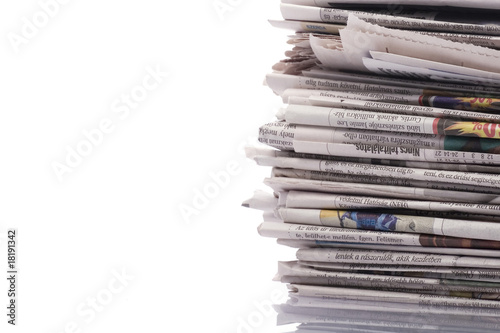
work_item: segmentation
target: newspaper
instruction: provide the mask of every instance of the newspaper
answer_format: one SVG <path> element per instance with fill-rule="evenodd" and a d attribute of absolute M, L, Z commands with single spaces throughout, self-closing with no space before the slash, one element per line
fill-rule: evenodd
<path fill-rule="evenodd" d="M 390 277 L 372 276 L 368 274 L 361 274 L 340 272 L 338 273 L 330 272 L 328 273 L 323 273 L 323 276 L 301 276 L 291 275 L 279 276 L 276 281 L 284 283 L 298 284 L 316 286 L 357 288 L 381 291 L 397 292 L 401 292 L 413 294 L 421 294 L 447 296 L 457 297 L 471 299 L 478 299 L 500 301 L 500 293 L 494 291 L 488 292 L 482 290 L 495 290 L 498 288 L 475 287 L 471 284 L 482 284 L 477 282 L 470 282 L 463 285 L 452 281 L 407 277 Z M 449 283 L 449 285 L 439 284 L 440 282 L 445 283 Z"/>
<path fill-rule="evenodd" d="M 293 284 L 289 284 L 290 294 L 299 296 L 310 297 L 316 297 L 326 299 L 344 299 L 368 301 L 377 301 L 396 302 L 406 304 L 420 304 L 435 307 L 441 307 L 445 306 L 456 307 L 479 308 L 492 309 L 500 309 L 500 302 L 491 300 L 479 299 L 470 299 L 458 297 L 445 296 L 421 294 L 415 294 L 400 292 L 383 291 L 362 289 L 329 287 Z"/>
<path fill-rule="evenodd" d="M 359 50 L 355 49 L 351 42 L 345 39 L 353 37 L 354 31 L 345 32 L 340 31 L 341 40 L 332 42 L 320 35 L 310 35 L 310 45 L 316 58 L 320 61 L 322 65 L 331 68 L 360 72 L 370 71 L 377 74 L 384 75 L 399 76 L 423 80 L 433 80 L 461 84 L 479 84 L 494 87 L 500 83 L 500 78 L 499 74 L 491 71 L 498 71 L 486 67 L 481 67 L 476 64 L 476 68 L 465 68 L 454 64 L 450 64 L 395 54 L 389 53 L 389 48 L 386 48 L 385 53 L 367 49 Z M 486 68 L 490 71 L 483 70 L 481 68 Z"/>
<path fill-rule="evenodd" d="M 369 23 L 360 19 L 354 15 L 350 15 L 347 27 L 340 32 L 344 49 L 353 57 L 360 61 L 364 57 L 370 57 L 370 51 L 374 51 L 385 52 L 427 60 L 470 68 L 499 74 L 500 66 L 495 60 L 500 56 L 500 51 L 487 48 L 466 44 L 456 43 L 431 36 L 424 36 L 414 32 L 410 31 L 391 29 Z M 365 42 L 359 43 L 360 39 Z M 500 29 L 498 25 L 495 30 Z"/>
<path fill-rule="evenodd" d="M 413 32 L 389 29 L 373 25 L 351 14 L 346 29 L 340 30 L 342 48 L 330 49 L 327 44 L 320 38 L 311 37 L 311 46 L 318 60 L 325 66 L 331 68 L 361 71 L 371 70 L 384 75 L 399 75 L 426 80 L 436 80 L 454 82 L 461 84 L 474 83 L 483 85 L 498 86 L 499 80 L 495 78 L 496 73 L 500 73 L 500 67 L 486 62 L 500 58 L 499 51 L 468 44 L 457 43 L 432 36 L 424 36 Z M 416 63 L 426 61 L 440 64 L 437 68 L 449 68 L 445 66 L 460 66 L 454 68 L 459 72 L 464 72 L 463 67 L 491 73 L 484 76 L 470 76 L 452 72 L 400 64 L 392 62 L 373 59 L 370 52 L 380 52 L 391 53 L 394 58 L 399 56 L 417 58 Z M 362 44 L 357 41 L 364 40 Z M 424 44 L 428 47 L 420 47 Z"/>
<path fill-rule="evenodd" d="M 411 215 L 420 216 L 440 218 L 446 218 L 467 220 L 471 220 L 493 222 L 500 222 L 500 217 L 498 216 L 482 214 L 477 214 L 469 212 L 440 211 L 433 211 L 411 210 L 407 209 L 401 210 L 392 210 L 393 213 L 402 214 L 407 214 Z"/>
<path fill-rule="evenodd" d="M 440 62 L 422 59 L 411 56 L 406 56 L 402 55 L 376 51 L 370 51 L 369 53 L 372 59 L 388 62 L 393 64 L 404 65 L 423 69 L 427 69 L 438 73 L 436 75 L 451 75 L 458 79 L 462 79 L 466 82 L 480 82 L 483 80 L 487 80 L 492 83 L 498 83 L 500 79 L 500 74 L 498 73 L 490 72 L 478 69 Z"/>
<path fill-rule="evenodd" d="M 314 268 L 319 271 L 349 271 L 362 273 L 379 274 L 386 276 L 397 276 L 420 277 L 464 281 L 478 281 L 500 283 L 500 269 L 494 269 L 467 268 L 453 267 L 447 267 L 400 265 L 356 264 L 344 264 L 304 261 L 292 261 L 286 263 L 291 265 L 296 264 L 306 267 Z"/>
<path fill-rule="evenodd" d="M 343 195 L 332 193 L 311 192 L 295 190 L 290 190 L 285 193 L 283 200 L 286 202 L 286 208 L 321 209 L 342 209 L 346 210 L 374 208 L 391 209 L 404 209 L 428 211 L 455 211 L 467 213 L 491 215 L 500 216 L 500 205 L 490 204 L 480 204 L 470 203 L 409 200 L 393 198 Z M 268 179 L 267 184 L 277 186 Z"/>
<path fill-rule="evenodd" d="M 404 204 L 400 205 L 397 201 L 401 199 L 416 200 L 424 200 L 428 202 L 434 201 L 438 203 L 445 201 L 455 207 L 465 204 L 472 209 L 475 204 L 486 209 L 496 210 L 500 199 L 497 195 L 440 190 L 421 188 L 372 184 L 367 184 L 321 181 L 293 178 L 274 177 L 265 179 L 263 183 L 270 187 L 276 192 L 287 192 L 286 199 L 287 204 L 292 204 L 297 196 L 305 200 L 302 204 L 309 204 L 307 203 L 315 199 L 326 201 L 329 195 L 342 195 L 361 196 L 365 197 L 372 196 L 378 198 L 372 202 L 375 204 L 381 204 L 386 200 L 393 200 L 393 204 L 387 205 L 393 208 L 398 208 L 413 209 Z M 352 204 L 370 204 L 371 200 L 367 199 L 365 200 L 353 200 Z M 310 195 L 306 194 L 307 191 L 312 192 Z M 303 207 L 306 208 L 319 208 L 317 207 Z M 347 198 L 344 202 L 348 202 Z"/>
<path fill-rule="evenodd" d="M 433 21 L 437 13 L 417 11 L 418 12 L 406 12 L 398 16 L 380 14 L 363 11 L 346 10 L 331 8 L 323 8 L 308 6 L 300 6 L 282 3 L 280 8 L 282 15 L 285 20 L 299 20 L 325 22 L 346 24 L 349 15 L 354 15 L 366 21 L 383 26 L 393 28 L 443 32 L 478 33 L 488 35 L 496 35 L 500 34 L 500 27 L 494 24 L 473 24 Z"/>
<path fill-rule="evenodd" d="M 415 146 L 424 148 L 439 149 L 455 148 L 453 150 L 459 150 L 463 147 L 469 146 L 474 147 L 478 150 L 486 150 L 480 147 L 486 147 L 488 151 L 479 151 L 482 152 L 495 152 L 495 146 L 500 144 L 498 140 L 488 140 L 479 138 L 447 137 L 438 135 L 428 134 L 375 131 L 359 129 L 329 127 L 291 124 L 283 121 L 279 121 L 262 125 L 259 129 L 259 142 L 266 144 L 272 147 L 284 150 L 293 150 L 293 144 L 295 140 L 306 141 L 341 143 L 345 144 L 350 143 L 382 143 L 387 145 L 413 147 Z M 493 145 L 488 143 L 493 141 Z"/>
<path fill-rule="evenodd" d="M 343 70 L 357 72 L 364 72 L 367 70 L 363 63 L 354 58 L 350 57 L 348 53 L 345 52 L 341 37 L 339 40 L 333 41 L 326 39 L 321 36 L 311 36 L 309 38 L 310 42 L 310 46 L 318 62 L 325 66 L 335 68 L 341 67 Z"/>
<path fill-rule="evenodd" d="M 397 215 L 386 213 L 381 213 L 374 211 L 353 211 L 331 210 L 302 209 L 280 208 L 279 212 L 281 219 L 285 222 L 306 225 L 369 230 L 391 232 L 398 232 L 422 234 L 430 234 L 466 238 L 470 238 L 500 241 L 500 224 L 487 222 L 450 219 L 430 218 L 406 215 Z"/>
<path fill-rule="evenodd" d="M 479 269 L 485 268 L 490 269 L 498 269 L 500 263 L 500 259 L 496 258 L 489 258 L 435 254 L 406 252 L 400 251 L 386 251 L 331 248 L 327 249 L 298 249 L 296 255 L 298 260 L 303 261 L 328 262 L 334 263 L 357 264 L 397 265 L 427 266 L 448 267 L 457 267 Z"/>
<path fill-rule="evenodd" d="M 276 20 L 269 20 L 269 23 L 276 28 L 292 30 L 297 32 L 312 33 L 316 33 L 339 34 L 339 30 L 345 27 L 345 25 L 320 22 L 304 21 Z M 488 35 L 455 33 L 447 32 L 449 33 L 437 32 L 419 31 L 417 32 L 423 35 L 433 36 L 459 43 L 465 43 L 485 47 L 500 49 L 500 37 Z"/>
<path fill-rule="evenodd" d="M 482 165 L 460 164 L 442 163 L 432 163 L 419 161 L 393 160 L 350 157 L 337 156 L 318 154 L 298 153 L 294 151 L 283 151 L 253 146 L 245 146 L 245 152 L 247 157 L 253 159 L 257 156 L 279 157 L 302 158 L 335 161 L 340 161 L 378 165 L 388 165 L 398 167 L 403 167 L 440 170 L 457 171 L 467 172 L 486 173 L 496 174 L 500 173 L 500 169 L 494 166 Z"/>
<path fill-rule="evenodd" d="M 310 78 L 324 79 L 334 81 L 346 81 L 362 83 L 378 84 L 382 85 L 395 86 L 426 89 L 431 90 L 446 91 L 455 92 L 464 96 L 468 95 L 475 96 L 487 95 L 491 97 L 500 97 L 500 93 L 497 88 L 480 85 L 471 85 L 470 83 L 458 84 L 434 81 L 424 81 L 398 78 L 376 75 L 368 73 L 355 73 L 329 69 L 321 66 L 302 71 L 303 76 Z"/>
<path fill-rule="evenodd" d="M 500 249 L 500 241 L 492 240 L 484 240 L 443 236 L 437 236 L 421 234 L 414 234 L 394 232 L 381 232 L 365 230 L 348 229 L 329 227 L 312 226 L 305 224 L 292 224 L 277 222 L 263 222 L 258 226 L 258 231 L 261 236 L 266 237 L 289 239 L 331 241 L 335 242 L 391 245 L 404 246 L 443 247 L 485 249 Z"/>
<path fill-rule="evenodd" d="M 334 80 L 317 78 L 294 75 L 289 75 L 277 73 L 270 73 L 266 75 L 266 83 L 277 95 L 282 95 L 285 90 L 291 88 L 306 89 L 329 90 L 356 92 L 377 92 L 389 94 L 410 95 L 425 95 L 448 96 L 454 96 L 461 97 L 462 93 L 458 91 L 447 90 L 429 89 L 417 87 L 407 87 L 387 84 L 369 83 L 365 83 L 349 80 Z M 471 89 L 470 91 L 475 91 Z"/>
<path fill-rule="evenodd" d="M 500 139 L 500 124 L 492 123 L 463 121 L 441 118 L 406 115 L 402 115 L 381 110 L 383 112 L 375 112 L 356 110 L 352 111 L 339 108 L 334 108 L 306 105 L 299 105 L 289 104 L 286 108 L 282 108 L 277 115 L 278 119 L 285 120 L 290 123 L 296 124 L 358 129 L 369 130 L 378 130 L 382 131 L 448 135 L 456 136 L 477 137 L 493 139 Z M 405 108 L 400 105 L 400 109 Z"/>
<path fill-rule="evenodd" d="M 369 111 L 383 112 L 390 112 L 396 114 L 400 114 L 429 117 L 446 118 L 461 120 L 465 120 L 480 121 L 498 123 L 500 118 L 498 114 L 483 112 L 498 112 L 492 108 L 498 108 L 496 99 L 490 98 L 433 96 L 413 95 L 415 96 L 394 95 L 379 93 L 363 93 L 339 92 L 331 90 L 326 91 L 305 89 L 287 89 L 282 96 L 283 100 L 288 104 L 319 106 Z M 476 109 L 481 112 L 464 111 Z"/>
<path fill-rule="evenodd" d="M 474 152 L 495 154 L 500 153 L 500 140 L 463 136 L 463 137 L 421 133 L 389 132 L 377 130 L 357 129 L 295 124 L 282 121 L 280 121 L 265 124 L 260 127 L 258 141 L 275 148 L 285 150 L 294 150 L 294 140 L 305 141 L 324 142 L 342 144 L 354 144 L 358 143 L 375 144 L 383 144 L 387 146 L 404 147 L 412 148 L 413 147 L 442 150 Z"/>
<path fill-rule="evenodd" d="M 253 157 L 257 164 L 263 166 L 269 166 L 283 168 L 304 170 L 352 175 L 376 177 L 384 177 L 397 179 L 426 181 L 434 183 L 451 183 L 471 186 L 471 191 L 481 191 L 481 187 L 489 188 L 500 188 L 500 174 L 477 173 L 454 171 L 423 169 L 384 165 L 375 165 L 371 164 L 329 160 L 287 157 L 274 157 L 258 155 Z"/>
<path fill-rule="evenodd" d="M 473 83 L 477 85 L 486 85 L 494 87 L 500 85 L 500 80 L 496 79 L 491 79 L 490 76 L 485 77 L 469 76 L 456 73 L 452 73 L 433 69 L 401 64 L 364 57 L 362 57 L 361 61 L 364 67 L 373 73 L 381 75 L 387 75 L 400 77 L 419 78 L 423 80 L 435 80 L 454 83 Z M 322 54 L 317 52 L 315 55 L 319 56 Z M 329 65 L 329 62 L 324 64 Z"/>
<path fill-rule="evenodd" d="M 452 147 L 458 149 L 467 145 L 474 147 L 490 147 L 483 142 L 477 140 L 480 138 L 446 138 L 442 136 L 427 134 L 413 133 L 407 134 L 399 132 L 391 132 L 364 130 L 355 129 L 291 124 L 283 121 L 279 121 L 262 125 L 259 129 L 259 142 L 263 143 L 275 148 L 283 150 L 294 150 L 294 140 L 337 143 L 383 143 L 389 145 L 414 147 L 416 143 L 420 147 L 439 149 L 444 149 Z M 498 140 L 494 140 L 494 144 L 499 144 Z M 489 150 L 494 151 L 495 145 Z"/>
<path fill-rule="evenodd" d="M 492 36 L 476 34 L 449 33 L 433 32 L 421 31 L 416 32 L 426 36 L 432 36 L 447 40 L 458 43 L 465 43 L 483 47 L 487 47 L 496 49 L 500 49 L 500 38 L 496 36 Z"/>
<path fill-rule="evenodd" d="M 470 293 L 488 293 L 490 297 L 494 297 L 500 299 L 500 284 L 496 283 L 484 282 L 459 281 L 435 278 L 388 275 L 378 275 L 374 274 L 350 271 L 326 271 L 308 267 L 295 263 L 279 262 L 277 276 L 274 278 L 285 283 L 299 283 L 300 279 L 305 284 L 321 284 L 331 286 L 340 286 L 364 288 L 390 288 L 412 291 L 457 291 L 464 292 L 463 296 L 458 297 L 485 298 L 485 295 L 474 295 Z"/>
<path fill-rule="evenodd" d="M 453 191 L 475 192 L 480 193 L 494 194 L 499 195 L 500 189 L 450 183 L 409 179 L 388 177 L 383 177 L 367 175 L 360 175 L 354 174 L 303 170 L 287 168 L 288 169 L 276 168 L 272 168 L 271 177 L 290 178 L 294 178 L 310 180 L 316 180 L 334 182 L 359 183 L 398 186 L 424 188 L 440 190 Z M 266 162 L 262 163 L 261 158 L 255 157 L 259 165 L 266 165 L 268 158 L 266 157 L 263 158 Z"/>
<path fill-rule="evenodd" d="M 389 209 L 380 208 L 376 210 L 381 213 L 385 213 L 409 215 L 426 217 L 450 219 L 455 219 L 475 221 L 494 222 L 500 222 L 500 216 L 481 214 L 477 214 L 469 212 L 445 211 L 432 211 L 420 210 L 391 208 Z M 272 212 L 273 217 L 281 221 L 282 221 L 277 212 L 277 208 L 286 207 L 289 192 L 283 192 L 273 195 L 263 191 L 256 191 L 256 193 L 250 198 L 244 201 L 243 206 L 264 211 L 266 214 Z M 301 197 L 303 194 L 292 193 L 291 197 L 297 196 Z M 288 203 L 289 206 L 294 205 L 290 200 Z M 270 201 L 262 203 L 263 199 Z M 278 198 L 274 195 L 282 195 Z M 265 198 L 259 193 L 262 192 Z"/>
<path fill-rule="evenodd" d="M 312 308 L 316 311 L 319 309 L 340 309 L 344 310 L 348 309 L 356 311 L 371 311 L 380 312 L 381 314 L 388 313 L 406 314 L 405 318 L 411 318 L 411 316 L 420 314 L 427 315 L 437 315 L 478 316 L 483 320 L 491 321 L 492 320 L 496 321 L 500 313 L 498 309 L 479 307 L 461 307 L 431 304 L 425 302 L 419 303 L 404 303 L 376 300 L 378 299 L 364 300 L 356 300 L 348 298 L 342 299 L 338 299 L 300 296 L 291 294 L 287 304 L 291 306 Z"/>
<path fill-rule="evenodd" d="M 406 147 L 397 147 L 379 144 L 368 144 L 364 143 L 348 144 L 341 144 L 322 142 L 318 142 L 293 140 L 293 148 L 295 152 L 301 153 L 321 155 L 327 155 L 376 159 L 382 159 L 404 161 L 415 161 L 435 163 L 475 164 L 490 165 L 500 165 L 500 155 L 496 154 L 456 151 L 451 151 L 431 149 L 427 149 L 415 147 L 410 148 Z"/>

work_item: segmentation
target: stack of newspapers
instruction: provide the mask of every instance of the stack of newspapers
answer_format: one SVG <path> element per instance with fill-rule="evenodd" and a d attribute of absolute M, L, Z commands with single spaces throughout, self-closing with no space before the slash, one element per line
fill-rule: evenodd
<path fill-rule="evenodd" d="M 260 146 L 247 147 L 247 156 L 261 166 L 272 167 L 271 176 L 263 181 L 271 191 L 258 191 L 242 205 L 263 211 L 264 221 L 257 229 L 260 235 L 277 239 L 278 244 L 298 249 L 295 257 L 279 263 L 276 280 L 288 284 L 289 300 L 276 306 L 279 324 L 298 324 L 297 332 L 498 332 L 500 328 L 500 0 L 403 0 L 387 2 L 382 0 L 281 0 L 282 20 L 270 21 L 274 27 L 288 29 L 290 50 L 266 77 L 266 85 L 283 99 L 283 108 L 277 112 L 277 119 L 260 127 L 259 135 Z"/>

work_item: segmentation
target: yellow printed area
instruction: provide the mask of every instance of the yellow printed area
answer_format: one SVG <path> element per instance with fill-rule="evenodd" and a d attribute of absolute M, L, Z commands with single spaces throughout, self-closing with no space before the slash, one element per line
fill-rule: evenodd
<path fill-rule="evenodd" d="M 458 131 L 458 135 L 465 135 L 469 136 L 474 135 L 483 138 L 500 139 L 500 125 L 493 123 L 485 123 L 473 122 L 475 123 L 467 122 L 455 122 L 454 124 L 445 128 L 445 134 L 447 130 L 448 131 Z"/>
<path fill-rule="evenodd" d="M 321 210 L 320 213 L 320 221 L 339 221 L 341 216 L 345 214 L 346 211 L 332 210 Z"/>
<path fill-rule="evenodd" d="M 462 97 L 457 99 L 461 101 L 461 102 L 468 103 L 476 110 L 481 109 L 500 109 L 500 99 L 490 98 L 476 98 L 478 97 L 471 98 Z"/>

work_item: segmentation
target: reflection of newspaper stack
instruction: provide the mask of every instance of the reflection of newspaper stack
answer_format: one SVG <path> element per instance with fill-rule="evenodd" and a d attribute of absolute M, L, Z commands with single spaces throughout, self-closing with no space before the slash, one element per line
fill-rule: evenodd
<path fill-rule="evenodd" d="M 279 262 L 276 280 L 288 284 L 290 300 L 276 307 L 280 324 L 299 323 L 298 332 L 414 332 L 435 331 L 458 332 L 498 332 L 500 326 L 500 111 L 500 5 L 497 1 L 411 0 L 389 3 L 378 0 L 282 0 L 281 7 L 284 21 L 271 21 L 274 26 L 295 30 L 288 42 L 294 47 L 266 78 L 267 85 L 285 102 L 275 121 L 261 126 L 258 139 L 268 147 L 247 147 L 247 156 L 262 166 L 272 167 L 271 176 L 263 181 L 274 193 L 258 192 L 243 205 L 264 211 L 264 221 L 257 229 L 262 236 L 276 238 L 279 244 L 297 249 L 295 261 Z"/>

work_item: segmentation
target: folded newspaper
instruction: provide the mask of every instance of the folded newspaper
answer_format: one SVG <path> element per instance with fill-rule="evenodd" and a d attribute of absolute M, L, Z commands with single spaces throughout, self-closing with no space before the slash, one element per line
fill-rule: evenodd
<path fill-rule="evenodd" d="M 263 219 L 257 228 L 261 236 L 275 239 L 279 245 L 296 249 L 295 257 L 279 262 L 275 280 L 288 285 L 289 301 L 275 305 L 279 325 L 296 324 L 296 333 L 344 332 L 498 332 L 500 328 L 500 158 L 500 2 L 491 0 L 411 0 L 386 2 L 382 0 L 281 0 L 282 20 L 270 20 L 271 26 L 292 31 L 287 41 L 291 48 L 266 76 L 266 85 L 284 102 L 274 118 L 259 128 L 260 146 L 246 147 L 247 157 L 271 171 L 264 181 L 270 192 L 258 191 L 242 205 L 262 212 Z"/>

